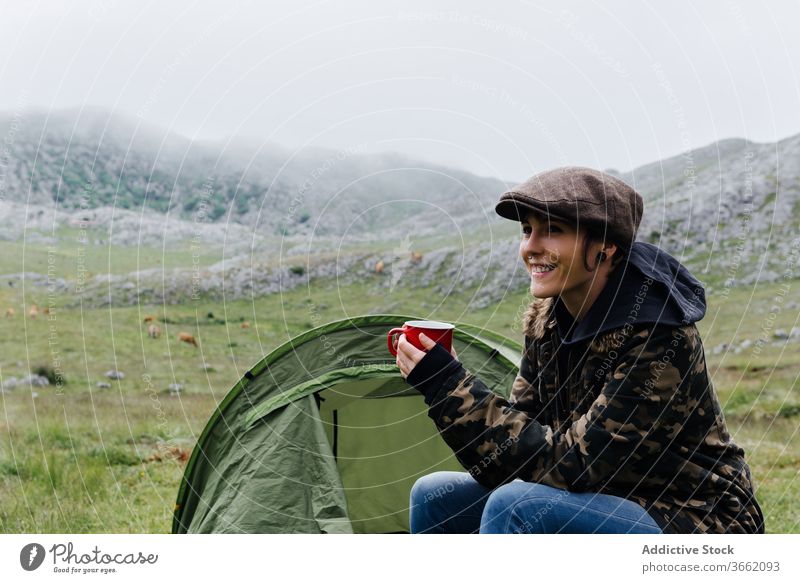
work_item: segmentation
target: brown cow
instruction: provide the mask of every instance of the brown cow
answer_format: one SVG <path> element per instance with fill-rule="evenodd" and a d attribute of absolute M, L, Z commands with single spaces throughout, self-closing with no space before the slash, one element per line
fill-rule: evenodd
<path fill-rule="evenodd" d="M 156 319 L 156 317 L 152 315 L 147 315 L 146 317 L 145 315 L 143 322 L 146 323 L 154 322 Z"/>
<path fill-rule="evenodd" d="M 189 333 L 185 332 L 181 332 L 177 335 L 179 342 L 184 342 L 193 346 L 198 347 L 197 341 L 193 335 Z"/>
<path fill-rule="evenodd" d="M 148 326 L 148 336 L 151 338 L 155 339 L 159 337 L 161 333 L 161 329 L 159 325 L 152 324 Z"/>
<path fill-rule="evenodd" d="M 38 316 L 39 312 L 38 306 L 34 303 L 29 310 L 29 314 L 30 318 L 34 319 Z"/>
<path fill-rule="evenodd" d="M 383 271 L 385 266 L 383 260 L 381 260 L 376 263 L 375 268 L 375 273 L 380 275 Z"/>
<path fill-rule="evenodd" d="M 49 307 L 46 307 L 42 310 L 43 314 L 48 315 L 52 312 L 51 311 Z"/>
<path fill-rule="evenodd" d="M 183 463 L 187 462 L 191 454 L 191 450 L 179 447 L 180 446 L 167 446 L 169 447 L 161 448 L 145 460 L 151 462 L 176 461 Z"/>
<path fill-rule="evenodd" d="M 249 321 L 245 321 L 240 324 L 240 327 L 243 329 L 249 329 L 250 327 L 250 323 Z"/>
<path fill-rule="evenodd" d="M 9 307 L 10 308 L 7 308 L 5 315 L 6 318 L 13 318 L 15 315 L 15 311 L 13 308 Z"/>
<path fill-rule="evenodd" d="M 423 256 L 424 255 L 420 252 L 412 252 L 411 257 L 411 261 L 414 263 L 418 263 L 422 260 Z"/>

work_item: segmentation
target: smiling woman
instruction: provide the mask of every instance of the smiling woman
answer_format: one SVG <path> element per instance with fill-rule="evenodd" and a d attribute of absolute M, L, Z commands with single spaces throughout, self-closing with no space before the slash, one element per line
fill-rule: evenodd
<path fill-rule="evenodd" d="M 495 394 L 442 347 L 427 341 L 422 352 L 400 337 L 397 363 L 405 380 L 424 395 L 430 417 L 467 472 L 440 472 L 420 478 L 411 490 L 411 532 L 556 533 L 763 533 L 765 525 L 742 449 L 731 440 L 716 393 L 707 372 L 702 342 L 695 324 L 706 310 L 704 288 L 681 263 L 656 246 L 634 241 L 643 211 L 643 198 L 623 181 L 595 170 L 568 166 L 540 174 L 503 195 L 495 208 L 500 216 L 521 222 L 520 255 L 530 271 L 532 300 L 525 317 L 525 349 L 509 400 Z"/>
<path fill-rule="evenodd" d="M 579 230 L 568 221 L 550 217 L 533 211 L 526 214 L 522 220 L 522 240 L 520 246 L 520 255 L 529 268 L 531 279 L 531 292 L 534 297 L 551 297 L 559 295 L 575 319 L 581 319 L 604 287 L 610 273 L 624 257 L 624 252 L 614 243 L 606 244 L 603 239 L 587 229 Z M 593 257 L 593 265 L 589 265 L 589 257 Z"/>

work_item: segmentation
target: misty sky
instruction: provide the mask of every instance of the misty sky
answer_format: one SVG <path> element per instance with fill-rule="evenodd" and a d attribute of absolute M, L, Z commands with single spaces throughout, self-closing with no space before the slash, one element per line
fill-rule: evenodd
<path fill-rule="evenodd" d="M 624 170 L 731 136 L 771 142 L 800 132 L 800 83 L 796 66 L 800 52 L 800 5 L 796 2 L 509 2 L 317 1 L 266 2 L 124 1 L 111 0 L 3 2 L 0 23 L 0 109 L 17 113 L 89 105 L 115 109 L 194 138 L 217 138 L 240 135 L 294 147 L 364 147 L 369 151 L 392 150 L 512 181 L 556 165 L 575 164 Z"/>

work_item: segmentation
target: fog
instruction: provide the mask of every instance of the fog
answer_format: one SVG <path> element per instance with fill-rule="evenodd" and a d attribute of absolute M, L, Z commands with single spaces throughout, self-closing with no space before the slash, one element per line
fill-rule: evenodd
<path fill-rule="evenodd" d="M 795 30 L 800 14 L 798 3 L 657 2 L 511 2 L 491 6 L 483 2 L 350 1 L 346 2 L 132 2 L 93 0 L 3 3 L 0 25 L 0 111 L 13 112 L 92 106 L 116 110 L 191 138 L 217 139 L 235 136 L 297 148 L 360 146 L 371 152 L 394 151 L 484 175 L 516 180 L 555 165 L 576 164 L 624 170 L 732 136 L 768 143 L 800 132 L 800 85 L 793 57 L 800 55 L 800 40 Z"/>

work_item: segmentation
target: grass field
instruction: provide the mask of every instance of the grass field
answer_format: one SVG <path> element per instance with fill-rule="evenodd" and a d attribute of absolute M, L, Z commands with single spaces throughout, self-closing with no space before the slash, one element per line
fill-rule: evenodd
<path fill-rule="evenodd" d="M 191 268 L 194 263 L 202 267 L 213 264 L 222 258 L 221 249 L 200 245 L 193 250 L 188 242 L 181 246 L 171 248 L 166 254 L 159 245 L 142 245 L 134 247 L 89 244 L 81 243 L 83 237 L 91 241 L 107 237 L 107 233 L 91 229 L 84 233 L 75 228 L 60 227 L 55 233 L 38 233 L 42 236 L 55 236 L 59 243 L 54 245 L 40 242 L 0 241 L 0 274 L 10 274 L 24 272 L 47 274 L 52 278 L 63 278 L 75 281 L 79 263 L 87 270 L 83 275 L 87 280 L 99 273 L 116 275 L 154 268 L 168 269 L 177 268 Z"/>
<path fill-rule="evenodd" d="M 176 493 L 186 459 L 213 409 L 245 371 L 276 346 L 317 323 L 375 311 L 476 324 L 521 340 L 520 314 L 527 302 L 521 292 L 488 309 L 465 312 L 471 292 L 451 294 L 445 303 L 433 299 L 426 289 L 399 289 L 387 294 L 374 278 L 346 288 L 321 285 L 257 299 L 219 304 L 124 307 L 104 309 L 59 308 L 67 298 L 57 298 L 55 313 L 32 320 L 21 315 L 0 321 L 4 340 L 0 363 L 1 379 L 21 376 L 58 360 L 67 383 L 61 387 L 17 388 L 0 397 L 0 532 L 168 532 Z M 727 295 L 711 296 L 709 312 L 700 327 L 713 377 L 734 439 L 745 448 L 770 532 L 800 532 L 799 481 L 800 456 L 798 376 L 800 357 L 797 343 L 714 356 L 710 348 L 720 343 L 759 338 L 765 328 L 797 326 L 796 313 L 784 312 L 776 319 L 769 315 L 783 293 L 782 283 L 753 289 L 733 288 Z M 147 313 L 159 317 L 164 334 L 156 340 L 148 338 L 142 320 Z M 19 287 L 0 290 L 0 305 L 19 305 L 22 299 Z M 199 338 L 199 348 L 177 343 L 176 334 L 184 330 Z M 104 373 L 114 368 L 126 374 L 122 381 L 109 381 Z M 180 396 L 170 396 L 166 387 L 177 382 L 186 388 Z M 112 388 L 97 388 L 97 381 L 109 382 Z M 250 321 L 251 329 L 241 329 L 240 322 Z M 44 305 L 41 296 L 27 299 Z M 26 288 L 29 294 L 41 294 L 41 290 Z M 800 281 L 790 282 L 795 293 Z"/>

